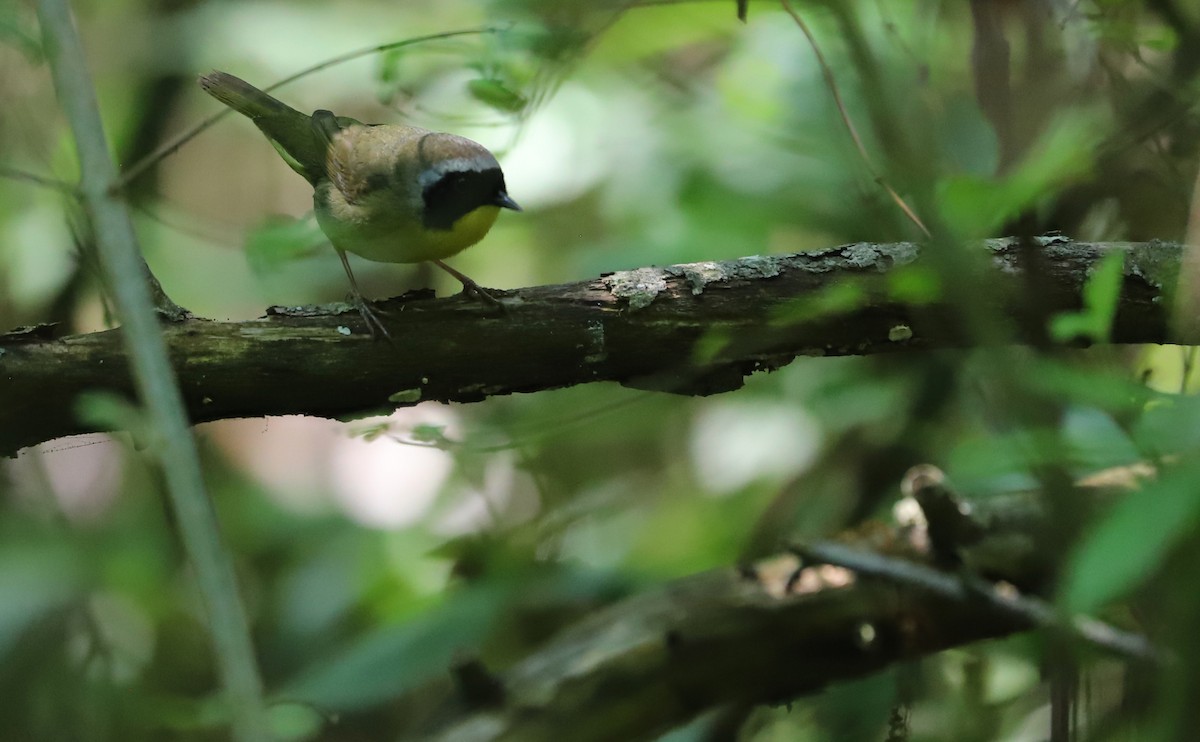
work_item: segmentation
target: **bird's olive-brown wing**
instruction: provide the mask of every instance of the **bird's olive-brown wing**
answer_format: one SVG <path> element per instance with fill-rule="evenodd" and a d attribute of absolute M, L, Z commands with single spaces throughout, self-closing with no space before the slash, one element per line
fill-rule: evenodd
<path fill-rule="evenodd" d="M 330 137 L 326 168 L 329 179 L 351 204 L 361 203 L 364 198 L 383 189 L 396 188 L 405 177 L 413 177 L 404 165 L 407 160 L 403 153 L 412 149 L 425 131 L 414 127 L 384 125 L 374 126 L 352 125 L 338 130 Z"/>

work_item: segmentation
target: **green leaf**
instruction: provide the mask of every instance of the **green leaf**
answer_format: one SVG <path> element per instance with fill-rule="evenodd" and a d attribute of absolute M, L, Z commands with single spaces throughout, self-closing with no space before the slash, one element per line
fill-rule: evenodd
<path fill-rule="evenodd" d="M 1200 512 L 1200 461 L 1166 470 L 1158 480 L 1147 483 L 1142 489 L 1129 493 L 1097 524 L 1076 550 L 1070 561 L 1061 595 L 1063 606 L 1071 612 L 1091 612 L 1131 590 L 1152 574 L 1181 535 L 1194 528 Z"/>
<path fill-rule="evenodd" d="M 494 79 L 473 79 L 467 83 L 468 91 L 472 97 L 499 111 L 510 113 L 518 112 L 524 109 L 528 102 L 525 97 L 507 87 L 502 81 Z"/>
<path fill-rule="evenodd" d="M 457 592 L 439 606 L 405 623 L 382 628 L 356 641 L 336 656 L 310 669 L 280 690 L 277 696 L 281 701 L 308 703 L 327 711 L 350 710 L 364 708 L 397 696 L 434 676 L 446 672 L 457 656 L 468 656 L 477 651 L 512 589 L 508 585 L 489 584 Z"/>
<path fill-rule="evenodd" d="M 1126 432 L 1104 411 L 1089 407 L 1069 407 L 1063 416 L 1063 438 L 1070 453 L 1070 465 L 1092 471 L 1141 462 L 1143 457 Z"/>
<path fill-rule="evenodd" d="M 865 305 L 870 298 L 864 288 L 857 282 L 846 280 L 829 286 L 809 295 L 789 300 L 772 309 L 769 322 L 772 328 L 789 327 L 832 316 L 848 314 Z"/>
<path fill-rule="evenodd" d="M 647 5 L 640 7 L 638 12 L 622 14 L 599 36 L 588 57 L 605 61 L 619 61 L 624 64 L 672 53 L 693 44 L 717 43 L 731 35 L 733 30 L 728 23 L 726 10 L 709 4 L 673 4 L 661 6 Z"/>
<path fill-rule="evenodd" d="M 1133 433 L 1140 450 L 1149 458 L 1190 454 L 1200 448 L 1200 426 L 1196 422 L 1200 417 L 1200 397 L 1163 395 L 1155 399 L 1138 421 Z"/>
<path fill-rule="evenodd" d="M 324 723 L 324 717 L 316 710 L 306 705 L 293 703 L 280 703 L 271 705 L 268 709 L 268 722 L 276 739 L 297 742 L 303 740 L 316 739 L 320 732 Z"/>
<path fill-rule="evenodd" d="M 17 643 L 26 630 L 52 612 L 60 609 L 77 598 L 82 585 L 82 575 L 76 560 L 69 550 L 57 544 L 48 543 L 34 544 L 25 543 L 12 545 L 0 552 L 0 660 Z"/>
<path fill-rule="evenodd" d="M 942 298 L 943 291 L 939 275 L 927 266 L 905 265 L 893 270 L 887 277 L 889 294 L 896 300 L 911 305 L 931 304 Z"/>
<path fill-rule="evenodd" d="M 0 7 L 0 44 L 11 46 L 19 50 L 30 63 L 40 63 L 44 57 L 38 32 L 33 26 L 32 21 L 19 15 L 19 9 L 15 3 L 6 8 Z"/>
<path fill-rule="evenodd" d="M 129 432 L 138 448 L 143 448 L 151 442 L 153 433 L 152 428 L 144 410 L 125 397 L 111 392 L 92 391 L 81 393 L 76 403 L 76 413 L 80 421 L 91 427 L 102 430 L 120 430 Z"/>
<path fill-rule="evenodd" d="M 989 178 L 967 175 L 948 178 L 940 183 L 938 193 L 940 211 L 952 232 L 962 238 L 991 236 L 994 231 L 1022 211 L 1035 205 L 1039 200 L 1091 170 L 1096 146 L 1104 130 L 1099 116 L 1086 110 L 1060 116 L 1028 152 L 1023 160 L 1005 177 Z"/>
<path fill-rule="evenodd" d="M 946 178 L 939 184 L 938 195 L 940 209 L 956 234 L 967 236 L 980 236 L 990 233 L 1000 224 L 1011 219 L 1020 208 L 1019 200 L 1012 195 L 1006 183 L 972 175 L 960 175 Z"/>
<path fill-rule="evenodd" d="M 246 256 L 252 270 L 258 275 L 272 274 L 283 265 L 308 255 L 329 243 L 314 219 L 294 219 L 274 216 L 248 235 L 246 246 Z"/>
<path fill-rule="evenodd" d="M 1026 374 L 1031 390 L 1039 394 L 1069 401 L 1075 405 L 1094 407 L 1122 417 L 1135 417 L 1158 395 L 1117 368 L 1105 369 L 1072 365 L 1062 360 L 1045 357 L 1027 358 L 1030 365 Z"/>
<path fill-rule="evenodd" d="M 1124 264 L 1124 253 L 1117 251 L 1106 255 L 1094 268 L 1083 289 L 1084 310 L 1077 312 L 1066 312 L 1051 318 L 1050 333 L 1055 340 L 1061 342 L 1084 339 L 1094 342 L 1104 342 L 1109 338 L 1118 303 L 1123 278 Z"/>

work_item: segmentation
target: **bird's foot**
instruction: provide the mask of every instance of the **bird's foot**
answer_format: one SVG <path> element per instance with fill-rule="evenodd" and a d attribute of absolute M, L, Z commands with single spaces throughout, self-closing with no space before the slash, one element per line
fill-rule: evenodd
<path fill-rule="evenodd" d="M 498 299 L 486 290 L 473 281 L 463 282 L 463 294 L 478 300 L 494 308 L 497 314 L 504 314 L 506 309 L 505 305 Z"/>
<path fill-rule="evenodd" d="M 432 260 L 434 264 L 447 272 L 460 281 L 463 287 L 463 294 L 473 297 L 493 307 L 497 314 L 503 314 L 506 310 L 505 305 L 472 279 L 440 260 Z"/>
<path fill-rule="evenodd" d="M 391 337 L 378 315 L 385 312 L 373 310 L 365 298 L 359 288 L 347 258 L 346 253 L 335 245 L 336 250 L 350 283 L 352 301 L 359 312 L 373 340 L 378 340 L 380 335 L 392 343 Z"/>
<path fill-rule="evenodd" d="M 369 302 L 360 295 L 353 296 L 353 302 L 364 322 L 373 340 L 378 341 L 381 337 L 392 343 L 390 334 L 380 318 L 380 314 L 387 314 L 382 310 L 377 310 L 372 308 Z"/>

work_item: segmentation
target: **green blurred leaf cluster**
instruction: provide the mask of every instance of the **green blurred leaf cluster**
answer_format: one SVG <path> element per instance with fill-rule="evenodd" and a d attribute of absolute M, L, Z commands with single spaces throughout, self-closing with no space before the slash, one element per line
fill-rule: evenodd
<path fill-rule="evenodd" d="M 1097 691 L 1080 738 L 1178 739 L 1191 728 L 1200 646 L 1193 635 L 1200 608 L 1191 580 L 1200 564 L 1200 419 L 1191 349 L 1106 347 L 1127 281 L 1119 257 L 1104 259 L 1090 277 L 1079 311 L 1053 317 L 1039 307 L 1039 280 L 997 282 L 971 239 L 1052 232 L 1101 241 L 1181 240 L 1200 154 L 1196 101 L 1200 18 L 1187 4 L 1108 0 L 1040 6 L 1011 3 L 794 3 L 814 33 L 871 162 L 863 161 L 805 36 L 775 4 L 753 4 L 743 26 L 732 3 L 654 4 L 534 0 L 423 3 L 221 3 L 214 0 L 76 2 L 114 151 L 126 168 L 215 108 L 193 84 L 197 71 L 224 68 L 264 85 L 352 49 L 458 28 L 482 33 L 397 49 L 319 71 L 275 93 L 300 109 L 327 108 L 371 122 L 406 122 L 476 137 L 499 154 L 521 214 L 504 214 L 488 238 L 453 263 L 488 286 L 573 282 L 623 268 L 819 250 L 856 242 L 926 241 L 924 261 L 794 298 L 763 315 L 762 339 L 712 326 L 690 360 L 699 364 L 810 320 L 837 321 L 879 295 L 913 306 L 925 324 L 977 333 L 983 347 L 858 358 L 802 358 L 729 394 L 699 400 L 599 384 L 451 407 L 421 406 L 356 424 L 274 418 L 199 426 L 208 481 L 237 565 L 280 738 L 337 740 L 396 738 L 442 712 L 425 703 L 450 683 L 450 668 L 476 658 L 498 673 L 597 608 L 690 574 L 777 552 L 790 537 L 823 538 L 870 519 L 888 519 L 907 468 L 934 462 L 972 503 L 1038 491 L 1056 520 L 1051 539 L 1063 568 L 1046 597 L 1146 635 L 1180 660 L 1152 676 L 1085 652 L 1076 658 Z M 11 739 L 224 740 L 226 719 L 202 612 L 154 471 L 146 464 L 136 405 L 93 395 L 79 405 L 87 418 L 134 434 L 49 443 L 0 464 L 0 718 Z M 246 121 L 226 118 L 154 167 L 130 189 L 149 264 L 171 295 L 204 317 L 257 318 L 265 306 L 342 300 L 347 290 L 339 263 L 310 218 L 311 194 Z M 1040 678 L 1056 638 L 1037 632 L 916 661 L 784 707 L 744 709 L 738 740 L 884 739 L 891 719 L 919 740 L 1043 739 L 1048 693 Z M 0 329 L 46 320 L 92 331 L 106 316 L 84 221 L 59 192 L 5 179 L 0 182 Z M 70 181 L 78 168 L 44 74 L 36 31 L 20 4 L 0 7 L 1 165 Z M 417 268 L 355 263 L 366 293 L 380 298 L 443 279 Z M 1132 464 L 1156 472 L 1133 491 L 1112 486 L 1085 498 L 1070 482 Z M 1007 43 L 1007 94 L 972 65 L 996 33 Z M 709 740 L 732 711 L 707 712 L 662 739 Z M 1033 330 L 995 310 L 1004 291 L 1023 292 Z M 896 205 L 884 182 L 935 232 L 929 241 Z"/>

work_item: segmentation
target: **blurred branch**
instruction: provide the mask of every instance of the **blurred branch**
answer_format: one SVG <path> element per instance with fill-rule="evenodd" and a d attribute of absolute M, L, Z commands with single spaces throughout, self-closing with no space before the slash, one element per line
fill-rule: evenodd
<path fill-rule="evenodd" d="M 970 0 L 974 34 L 971 51 L 971 67 L 974 80 L 976 97 L 981 110 L 992 124 L 1000 151 L 999 156 L 998 172 L 1007 173 L 1019 157 L 1012 129 L 1012 93 L 1010 81 L 1010 48 L 1002 27 L 1002 8 L 990 0 Z"/>
<path fill-rule="evenodd" d="M 475 742 L 504 739 L 597 741 L 650 739 L 711 709 L 783 703 L 823 690 L 831 683 L 870 675 L 888 667 L 947 649 L 1034 628 L 1061 631 L 1076 642 L 1152 667 L 1163 660 L 1144 638 L 1089 619 L 1061 621 L 1044 602 L 963 573 L 935 568 L 928 547 L 930 535 L 919 522 L 899 529 L 876 524 L 840 535 L 839 542 L 805 547 L 803 560 L 785 554 L 739 569 L 723 569 L 678 580 L 614 604 L 587 617 L 505 671 L 490 676 L 478 661 L 467 663 L 472 681 L 443 684 L 436 699 L 424 691 L 411 698 L 442 722 L 437 728 L 405 729 L 410 738 Z M 993 511 L 993 522 L 1011 524 L 1015 519 Z M 996 537 L 1011 540 L 1011 528 Z M 485 696 L 475 691 L 482 685 L 490 690 Z"/>
<path fill-rule="evenodd" d="M 1200 170 L 1198 170 L 1190 199 L 1185 238 L 1185 250 L 1181 263 L 1177 293 L 1175 326 L 1179 331 L 1191 334 L 1200 332 Z"/>
<path fill-rule="evenodd" d="M 15 168 L 0 166 L 0 178 L 31 183 L 42 187 L 72 195 L 77 195 L 77 190 L 72 185 L 53 178 L 42 176 Z"/>
<path fill-rule="evenodd" d="M 345 53 L 303 69 L 262 89 L 270 92 L 311 74 L 361 57 L 431 41 L 470 35 L 482 35 L 498 33 L 500 29 L 484 27 L 436 33 L 373 46 Z M 188 130 L 177 136 L 129 167 L 125 172 L 112 186 L 114 190 L 122 190 L 161 160 L 169 156 L 231 112 L 229 108 L 224 107 Z"/>
<path fill-rule="evenodd" d="M 973 345 L 976 340 L 952 320 L 956 312 L 932 296 L 908 304 L 896 294 L 906 270 L 921 270 L 921 249 L 913 243 L 858 243 L 816 252 L 640 269 L 612 274 L 580 283 L 497 292 L 509 309 L 501 316 L 464 297 L 431 299 L 427 291 L 379 303 L 394 344 L 372 342 L 351 305 L 270 309 L 267 317 L 243 322 L 186 321 L 162 327 L 193 423 L 232 417 L 297 414 L 337 417 L 430 401 L 476 402 L 489 396 L 542 390 L 598 381 L 616 381 L 634 388 L 700 395 L 736 390 L 750 373 L 782 367 L 799 355 L 856 355 Z M 77 399 L 85 392 L 133 393 L 128 358 L 115 330 L 53 339 L 53 327 L 40 327 L 0 336 L 0 454 L 59 436 L 90 431 L 75 415 Z M 1037 240 L 1043 252 L 1047 296 L 1032 320 L 1022 303 L 1020 251 L 1017 240 L 992 240 L 974 247 L 991 255 L 989 280 L 1002 304 L 991 309 L 1017 327 L 1044 319 L 1044 311 L 1079 311 L 1089 274 L 1104 256 L 1115 251 L 1125 255 L 1121 290 L 1109 340 L 1116 343 L 1169 342 L 1167 294 L 1175 284 L 1182 248 L 1174 243 L 1081 243 L 1049 236 Z M 1039 327 L 1006 336 L 1014 343 L 1039 335 Z"/>
<path fill-rule="evenodd" d="M 56 93 L 72 130 L 81 165 L 80 193 L 95 233 L 98 250 L 124 326 L 110 337 L 117 346 L 128 353 L 133 378 L 123 380 L 130 387 L 134 379 L 152 431 L 167 490 L 208 616 L 216 658 L 230 711 L 234 739 L 247 742 L 270 739 L 255 656 L 230 557 L 222 545 L 215 513 L 205 491 L 198 455 L 159 327 L 146 270 L 126 205 L 110 193 L 118 172 L 107 147 L 102 121 L 80 41 L 67 0 L 39 0 L 37 12 Z"/>
<path fill-rule="evenodd" d="M 895 558 L 833 542 L 799 545 L 793 549 L 805 564 L 816 563 L 838 566 L 852 571 L 860 577 L 874 577 L 927 594 L 940 596 L 958 602 L 978 601 L 985 603 L 998 613 L 1007 613 L 1031 626 L 1054 630 L 1081 642 L 1129 660 L 1158 663 L 1164 660 L 1160 652 L 1141 635 L 1123 631 L 1101 621 L 1085 616 L 1063 617 L 1056 612 L 1053 606 L 1040 598 L 1024 595 L 1007 584 L 996 585 L 973 575 L 951 573 L 909 560 Z"/>

